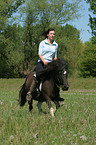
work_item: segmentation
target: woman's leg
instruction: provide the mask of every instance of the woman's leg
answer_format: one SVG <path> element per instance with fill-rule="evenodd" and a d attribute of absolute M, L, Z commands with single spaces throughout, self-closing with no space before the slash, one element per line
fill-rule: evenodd
<path fill-rule="evenodd" d="M 38 90 L 39 92 L 40 79 L 37 79 L 39 75 L 39 71 L 43 69 L 43 65 L 44 66 L 42 62 L 38 62 L 36 66 L 36 76 L 34 76 L 34 78 L 30 87 L 30 89 L 28 93 L 27 94 L 27 99 L 28 97 L 30 101 L 32 93 L 33 92 L 35 92 L 33 91 Z M 36 90 L 36 88 L 37 88 L 37 89 Z"/>
<path fill-rule="evenodd" d="M 39 89 L 40 81 L 41 80 L 37 77 L 39 76 L 39 71 L 43 69 L 43 65 L 44 66 L 42 62 L 38 62 L 36 66 L 36 76 L 34 76 L 34 79 L 30 87 L 30 91 L 33 92 L 36 88 Z M 38 78 L 38 79 L 37 79 L 37 78 Z"/>
<path fill-rule="evenodd" d="M 41 81 L 39 77 L 39 72 L 43 69 L 44 65 L 43 62 L 38 62 L 36 66 L 36 79 L 38 83 L 37 84 L 37 91 L 39 89 L 40 83 Z"/>
<path fill-rule="evenodd" d="M 44 65 L 43 62 L 38 62 L 36 66 L 36 77 L 38 81 L 39 72 L 43 69 Z"/>

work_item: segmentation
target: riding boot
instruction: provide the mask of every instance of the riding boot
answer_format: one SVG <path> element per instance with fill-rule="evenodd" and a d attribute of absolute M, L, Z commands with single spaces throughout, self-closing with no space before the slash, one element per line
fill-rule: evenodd
<path fill-rule="evenodd" d="M 28 92 L 26 97 L 28 101 L 30 101 L 32 96 L 32 94 L 36 89 L 38 82 L 35 77 L 34 78 L 30 87 L 30 90 Z"/>

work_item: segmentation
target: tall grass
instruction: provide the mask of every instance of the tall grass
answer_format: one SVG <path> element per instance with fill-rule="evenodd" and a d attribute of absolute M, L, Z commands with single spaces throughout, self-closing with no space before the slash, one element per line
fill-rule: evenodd
<path fill-rule="evenodd" d="M 70 79 L 68 80 L 70 88 L 68 92 L 65 92 L 61 91 L 61 95 L 65 100 L 62 106 L 57 111 L 54 118 L 50 117 L 49 111 L 46 104 L 44 103 L 43 102 L 42 109 L 47 113 L 43 114 L 38 114 L 37 105 L 36 107 L 37 102 L 35 100 L 34 102 L 32 114 L 28 112 L 28 104 L 26 103 L 24 107 L 20 107 L 18 104 L 18 95 L 20 87 L 23 83 L 25 79 L 0 79 L 0 145 L 33 145 L 88 145 L 95 145 L 96 143 L 96 79 L 92 78 L 86 79 L 81 79 L 83 78 L 79 79 L 74 79 L 76 80 Z M 54 108 L 56 106 L 52 103 Z"/>

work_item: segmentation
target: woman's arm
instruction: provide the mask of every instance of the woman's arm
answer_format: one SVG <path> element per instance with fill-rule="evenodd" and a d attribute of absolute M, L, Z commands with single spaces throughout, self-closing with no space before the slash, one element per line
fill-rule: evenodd
<path fill-rule="evenodd" d="M 42 55 L 39 55 L 39 57 L 44 64 L 45 65 L 49 64 L 47 63 L 49 62 L 47 62 L 43 59 Z"/>

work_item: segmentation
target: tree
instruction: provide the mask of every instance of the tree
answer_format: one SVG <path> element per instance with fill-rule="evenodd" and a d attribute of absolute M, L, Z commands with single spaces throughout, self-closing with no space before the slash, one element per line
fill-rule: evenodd
<path fill-rule="evenodd" d="M 91 77 L 89 76 L 96 77 L 96 44 L 93 44 L 92 41 L 90 42 L 86 42 L 84 47 L 84 51 L 83 51 L 82 55 L 81 59 L 82 57 L 81 66 L 81 76 L 86 77 Z"/>
<path fill-rule="evenodd" d="M 39 12 L 35 10 L 36 8 L 36 6 L 35 8 L 31 2 L 31 5 L 29 1 L 27 4 L 27 8 L 26 6 L 24 7 L 23 7 L 22 11 L 23 15 L 25 13 L 27 17 L 24 18 L 24 22 L 25 22 L 23 25 L 23 36 L 22 38 L 24 50 L 24 57 L 23 68 L 23 72 L 28 73 L 32 68 L 34 64 L 34 62 L 36 63 L 37 56 L 38 52 L 37 53 L 40 37 L 40 26 L 41 25 L 37 24 L 38 19 L 37 19 Z"/>
<path fill-rule="evenodd" d="M 15 24 L 12 26 L 10 26 L 8 25 L 3 33 L 2 37 L 1 35 L 0 44 L 1 48 L 0 49 L 0 67 L 1 65 L 0 70 L 0 76 L 3 77 L 11 77 L 15 76 L 14 77 L 18 76 L 17 70 L 18 71 L 19 71 L 19 67 L 24 58 L 22 57 L 24 57 L 23 54 L 23 47 L 22 42 L 20 36 L 21 26 L 16 27 L 18 26 Z"/>
<path fill-rule="evenodd" d="M 29 0 L 29 1 L 25 3 L 27 4 L 23 6 L 20 10 L 21 11 L 22 9 L 23 14 L 21 15 L 22 17 L 22 19 L 28 17 L 29 13 L 29 10 L 33 16 L 34 15 L 36 20 L 35 23 L 39 23 L 40 24 L 44 26 L 42 27 L 46 27 L 46 24 L 49 28 L 50 25 L 64 24 L 64 23 L 74 19 L 75 17 L 76 19 L 79 15 L 80 3 L 81 0 L 75 1 L 74 0 L 70 2 L 67 0 L 40 0 L 42 1 L 36 0 L 37 1 L 33 0 Z"/>
<path fill-rule="evenodd" d="M 70 25 L 66 24 L 65 26 L 59 26 L 61 25 L 55 26 L 56 28 L 56 37 L 55 35 L 56 39 L 55 37 L 57 43 L 58 43 L 59 46 L 58 51 L 58 57 L 63 57 L 68 63 L 68 70 L 71 77 L 71 75 L 73 76 L 77 76 L 78 74 L 79 67 L 80 65 L 79 58 L 81 54 L 81 48 L 82 46 L 79 39 L 80 37 L 80 33 L 77 29 Z"/>
<path fill-rule="evenodd" d="M 19 63 L 20 65 L 21 57 L 20 57 L 17 59 L 18 56 L 20 56 L 21 52 L 19 48 L 21 48 L 20 45 L 21 41 L 20 43 L 20 36 L 21 35 L 17 34 L 19 30 L 16 25 L 12 26 L 12 27 L 8 25 L 7 21 L 8 19 L 9 18 L 10 18 L 13 13 L 17 11 L 19 6 L 23 4 L 26 1 L 22 0 L 15 1 L 13 0 L 0 0 L 0 25 L 1 23 L 0 31 L 1 35 L 0 36 L 0 77 L 6 77 L 11 76 L 11 78 L 13 74 L 16 74 L 16 68 L 17 70 Z"/>
<path fill-rule="evenodd" d="M 93 17 L 90 15 L 89 14 L 89 19 L 90 25 L 92 32 L 93 36 L 96 36 L 96 17 L 91 18 Z M 88 4 L 89 2 L 90 6 L 90 9 L 88 9 L 94 13 L 92 14 L 96 14 L 96 1 L 94 0 L 86 0 Z"/>
<path fill-rule="evenodd" d="M 12 0 L 7 0 L 3 1 L 5 0 L 0 0 L 0 15 L 1 23 L 0 21 L 1 25 L 0 31 L 3 31 L 4 29 L 5 24 L 6 26 L 6 22 L 9 17 L 12 17 L 10 16 L 14 13 L 12 12 L 16 12 L 19 6 L 23 4 L 25 1 L 26 0 L 20 0 L 16 1 Z"/>
<path fill-rule="evenodd" d="M 82 57 L 81 64 L 81 76 L 86 77 L 91 77 L 89 76 L 96 77 L 96 17 L 94 17 L 92 18 L 90 14 L 89 16 L 89 21 L 92 32 L 93 37 L 91 38 L 90 42 L 87 42 L 83 45 L 85 45 L 84 47 L 84 51 L 83 51 L 82 55 L 81 59 Z M 96 2 L 93 0 L 86 0 L 86 2 L 90 4 L 90 9 L 88 9 L 94 13 L 92 14 L 96 14 Z"/>

